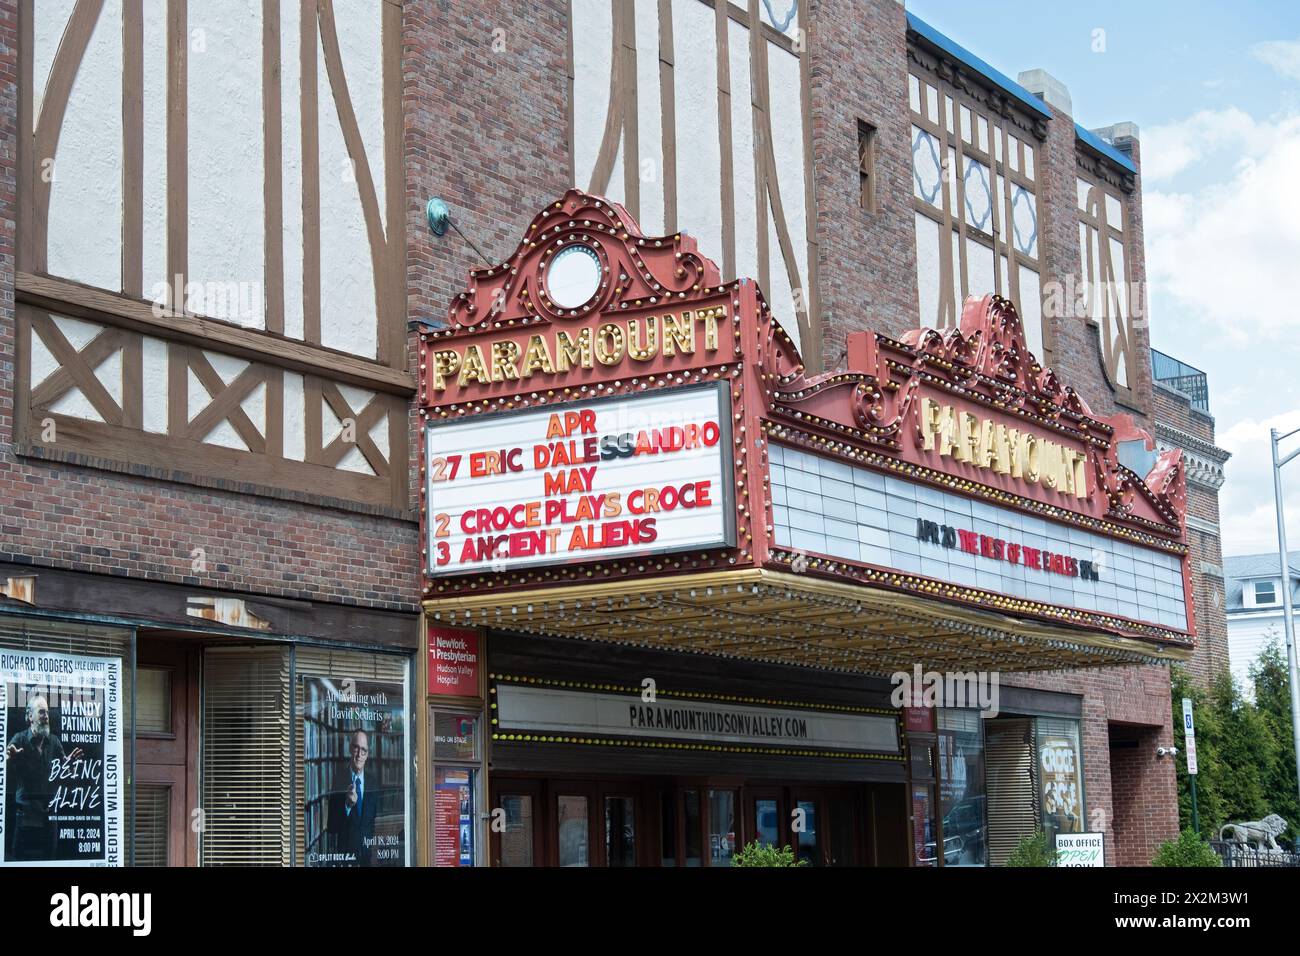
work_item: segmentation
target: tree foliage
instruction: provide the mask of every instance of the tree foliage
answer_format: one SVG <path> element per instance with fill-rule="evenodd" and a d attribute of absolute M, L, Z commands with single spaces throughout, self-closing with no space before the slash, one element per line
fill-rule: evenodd
<path fill-rule="evenodd" d="M 1255 707 L 1264 723 L 1269 736 L 1277 745 L 1270 761 L 1265 765 L 1262 780 L 1269 812 L 1276 813 L 1290 823 L 1289 835 L 1293 837 L 1300 831 L 1300 799 L 1297 795 L 1296 754 L 1292 745 L 1293 735 L 1290 700 L 1290 684 L 1286 654 L 1275 636 L 1264 646 L 1249 672 L 1255 687 Z"/>
<path fill-rule="evenodd" d="M 1258 819 L 1275 812 L 1290 823 L 1290 834 L 1296 833 L 1300 818 L 1300 803 L 1297 799 L 1294 750 L 1292 740 L 1288 673 L 1285 654 L 1274 639 L 1265 646 L 1249 670 L 1255 686 L 1255 701 L 1248 700 L 1239 683 L 1226 668 L 1212 680 L 1208 692 L 1194 685 L 1184 669 L 1176 664 L 1171 670 L 1171 693 L 1178 768 L 1180 828 L 1192 828 L 1190 776 L 1186 772 L 1186 745 L 1182 720 L 1182 698 L 1189 697 L 1193 702 L 1198 758 L 1197 795 L 1200 838 L 1215 839 L 1224 823 Z"/>

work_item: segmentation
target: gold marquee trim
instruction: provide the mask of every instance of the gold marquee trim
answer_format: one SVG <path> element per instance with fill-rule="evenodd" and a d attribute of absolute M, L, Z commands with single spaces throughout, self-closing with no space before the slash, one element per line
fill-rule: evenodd
<path fill-rule="evenodd" d="M 877 675 L 911 670 L 918 663 L 929 669 L 1015 672 L 1133 664 L 1160 664 L 1191 659 L 1192 645 L 1186 636 L 1171 632 L 1168 640 L 1130 638 L 1083 625 L 1036 620 L 867 583 L 850 583 L 776 570 L 749 568 L 724 571 L 563 585 L 501 593 L 471 593 L 426 600 L 423 606 L 430 619 L 450 625 L 481 627 L 723 657 Z"/>
<path fill-rule="evenodd" d="M 966 478 L 902 460 L 847 441 L 834 441 L 787 423 L 764 420 L 763 429 L 770 444 L 802 451 L 855 466 L 865 465 L 881 473 L 891 472 L 942 490 L 949 490 L 1031 512 L 1042 517 L 1129 542 L 1160 550 L 1185 558 L 1189 552 L 1188 545 L 1169 536 L 1174 530 L 1131 515 L 1128 520 L 1150 529 L 1145 531 L 1055 505 Z M 797 413 L 798 424 L 837 425 L 806 413 Z"/>

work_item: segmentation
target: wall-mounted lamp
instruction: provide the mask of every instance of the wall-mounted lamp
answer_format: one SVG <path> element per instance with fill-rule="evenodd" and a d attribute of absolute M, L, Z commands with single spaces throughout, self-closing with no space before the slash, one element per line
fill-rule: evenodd
<path fill-rule="evenodd" d="M 456 232 L 475 253 L 484 264 L 489 264 L 489 260 L 467 236 L 463 233 L 452 219 L 449 205 L 440 197 L 436 196 L 429 199 L 426 205 L 426 220 L 433 235 L 440 238 L 445 235 L 449 227 Z"/>
<path fill-rule="evenodd" d="M 450 211 L 445 201 L 440 197 L 433 197 L 428 200 L 426 207 L 426 217 L 431 232 L 438 237 L 444 236 L 450 224 Z"/>

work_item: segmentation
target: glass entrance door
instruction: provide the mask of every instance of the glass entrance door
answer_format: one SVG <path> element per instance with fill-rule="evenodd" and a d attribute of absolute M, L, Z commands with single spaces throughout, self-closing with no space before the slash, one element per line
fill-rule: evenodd
<path fill-rule="evenodd" d="M 660 779 L 625 780 L 518 779 L 497 777 L 492 780 L 492 812 L 504 815 L 505 832 L 492 834 L 492 863 L 499 866 L 625 867 L 638 866 L 731 866 L 738 852 L 752 842 L 779 848 L 790 847 L 796 858 L 812 866 L 853 866 L 868 858 L 865 841 L 872 831 L 866 790 L 859 786 L 747 785 L 742 781 Z"/>
<path fill-rule="evenodd" d="M 821 824 L 823 818 L 821 797 L 814 792 L 796 791 L 791 800 L 791 826 L 796 860 L 801 861 L 810 866 L 826 866 L 825 850 Z"/>
<path fill-rule="evenodd" d="M 503 829 L 491 828 L 491 865 L 507 867 L 530 867 L 544 865 L 546 860 L 544 811 L 542 782 L 534 780 L 507 780 L 493 781 L 491 806 L 499 810 Z"/>
<path fill-rule="evenodd" d="M 491 782 L 491 812 L 501 820 L 505 830 L 491 833 L 492 863 L 497 866 L 630 867 L 645 864 L 641 790 L 639 786 L 608 782 L 496 778 Z"/>
<path fill-rule="evenodd" d="M 602 796 L 603 807 L 604 865 L 611 867 L 633 867 L 638 865 L 637 851 L 638 847 L 637 798 L 629 793 L 605 791 Z"/>
<path fill-rule="evenodd" d="M 793 836 L 788 825 L 791 816 L 785 809 L 785 798 L 780 788 L 748 790 L 749 826 L 747 840 L 756 841 L 762 845 L 780 848 L 790 844 L 793 848 Z"/>
<path fill-rule="evenodd" d="M 853 788 L 810 788 L 796 787 L 790 789 L 790 830 L 796 858 L 811 866 L 855 866 L 861 858 L 859 824 L 860 795 Z"/>
<path fill-rule="evenodd" d="M 558 856 L 557 865 L 561 867 L 588 867 L 592 865 L 593 829 L 593 800 L 590 793 L 566 789 L 556 794 L 554 808 L 554 823 Z"/>

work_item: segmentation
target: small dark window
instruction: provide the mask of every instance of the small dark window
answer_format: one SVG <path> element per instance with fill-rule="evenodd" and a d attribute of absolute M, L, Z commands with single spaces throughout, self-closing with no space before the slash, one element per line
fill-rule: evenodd
<path fill-rule="evenodd" d="M 858 121 L 858 144 L 860 199 L 860 208 L 868 212 L 875 212 L 877 208 L 876 201 L 876 128 L 862 121 Z"/>
<path fill-rule="evenodd" d="M 1255 605 L 1264 605 L 1276 603 L 1278 599 L 1275 588 L 1275 582 L 1271 581 L 1265 582 L 1257 582 L 1255 585 Z"/>

